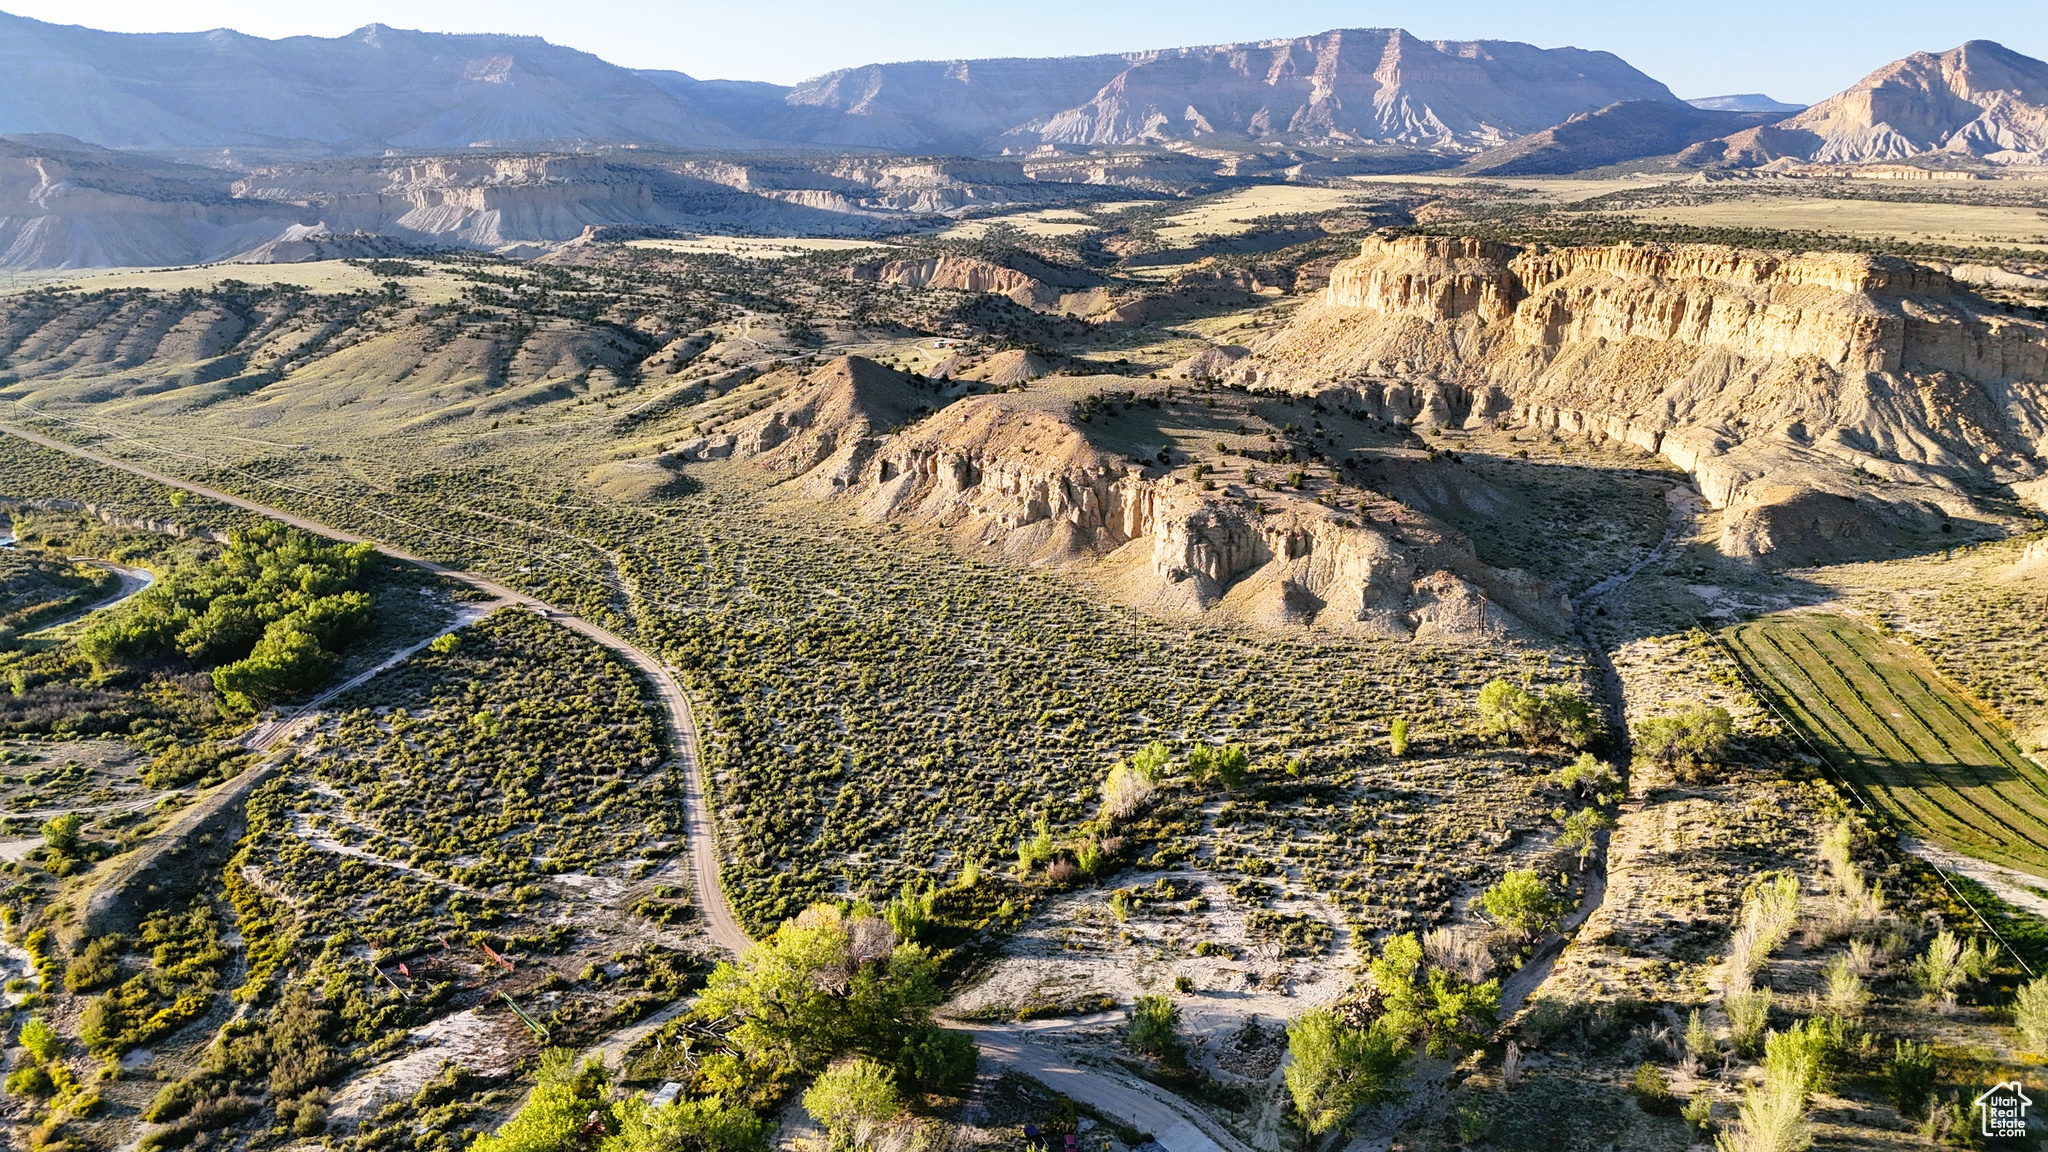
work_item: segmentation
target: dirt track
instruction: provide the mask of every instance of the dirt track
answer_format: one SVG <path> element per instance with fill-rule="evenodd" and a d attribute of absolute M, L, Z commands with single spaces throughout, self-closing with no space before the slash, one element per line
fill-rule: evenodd
<path fill-rule="evenodd" d="M 337 540 L 352 543 L 371 543 L 379 553 L 464 582 L 506 603 L 534 610 L 607 648 L 636 667 L 654 687 L 669 723 L 671 743 L 684 766 L 686 823 L 685 834 L 695 901 L 711 940 L 736 955 L 751 943 L 732 913 L 719 882 L 717 845 L 705 793 L 693 714 L 666 664 L 594 623 L 567 614 L 489 578 L 441 565 L 376 541 L 342 531 L 297 515 L 0 423 L 0 432 L 54 450 L 186 491 Z M 282 726 L 257 737 L 267 746 L 283 734 Z"/>

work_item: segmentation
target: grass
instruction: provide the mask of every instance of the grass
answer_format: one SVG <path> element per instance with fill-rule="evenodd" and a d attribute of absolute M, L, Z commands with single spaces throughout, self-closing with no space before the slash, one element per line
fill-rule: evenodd
<path fill-rule="evenodd" d="M 1796 722 L 1825 747 L 1848 779 L 1909 828 L 1947 847 L 1986 860 L 2048 877 L 2048 774 L 2021 754 L 2003 730 L 1924 662 L 1858 623 L 1835 615 L 1795 615 L 1764 618 L 1735 626 L 1725 632 L 1745 670 L 1767 687 Z"/>

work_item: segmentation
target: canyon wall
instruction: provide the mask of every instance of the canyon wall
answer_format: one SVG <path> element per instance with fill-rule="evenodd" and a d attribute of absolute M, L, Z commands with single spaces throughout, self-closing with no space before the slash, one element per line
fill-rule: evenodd
<path fill-rule="evenodd" d="M 1904 260 L 1843 254 L 1782 255 L 1711 246 L 1514 247 L 1452 237 L 1371 238 L 1334 270 L 1323 298 L 1227 372 L 1231 380 L 1330 393 L 1377 418 L 1427 426 L 1477 426 L 1504 421 L 1625 440 L 1693 472 L 1710 504 L 1729 510 L 1723 547 L 1740 556 L 1775 554 L 1781 563 L 1825 558 L 1830 544 L 1885 529 L 1932 529 L 1973 509 L 1968 490 L 2039 478 L 2048 452 L 2048 324 L 1989 305 L 1936 270 Z"/>
<path fill-rule="evenodd" d="M 234 173 L 95 148 L 64 136 L 0 137 L 0 267 L 16 269 L 175 265 L 232 259 L 270 263 L 331 254 L 337 243 L 315 248 L 301 243 L 309 235 L 362 236 L 348 256 L 409 245 L 474 247 L 533 255 L 598 230 L 740 229 L 792 234 L 877 235 L 917 226 L 940 214 L 993 205 L 1064 202 L 1094 194 L 1057 178 L 1039 180 L 1015 162 L 874 157 L 738 160 L 630 155 L 465 153 L 460 155 L 273 163 Z"/>

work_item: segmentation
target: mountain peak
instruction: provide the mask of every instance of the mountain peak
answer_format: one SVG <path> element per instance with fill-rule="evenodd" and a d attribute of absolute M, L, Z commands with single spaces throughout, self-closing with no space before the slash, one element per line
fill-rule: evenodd
<path fill-rule="evenodd" d="M 233 33 L 128 35 L 15 21 L 0 29 L 0 132 L 57 132 L 121 149 L 254 149 L 293 156 L 463 150 L 478 142 L 523 149 L 626 145 L 684 150 L 764 143 L 867 148 L 929 155 L 1222 143 L 1473 153 L 1623 101 L 1678 102 L 1665 86 L 1608 53 L 1495 40 L 1427 41 L 1399 28 L 1334 29 L 1311 36 L 1054 59 L 982 59 L 863 65 L 826 74 L 796 88 L 693 81 L 679 73 L 636 72 L 531 36 L 433 34 L 372 22 L 343 37 L 270 40 Z"/>
<path fill-rule="evenodd" d="M 1926 156 L 1999 165 L 2048 163 L 2048 64 L 1989 40 L 1973 40 L 1942 53 L 1916 52 L 1875 70 L 1852 87 L 1778 123 L 1732 136 L 1704 157 L 1707 161 L 1752 165 L 1783 159 L 1822 163 L 1898 162 Z"/>

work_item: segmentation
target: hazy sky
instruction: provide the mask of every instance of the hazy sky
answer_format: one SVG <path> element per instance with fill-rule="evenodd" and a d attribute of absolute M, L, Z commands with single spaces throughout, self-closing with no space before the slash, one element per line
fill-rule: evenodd
<path fill-rule="evenodd" d="M 1780 99 L 1811 103 L 1843 88 L 1877 66 L 1916 50 L 1943 50 L 1975 37 L 1996 40 L 2035 57 L 2048 57 L 2048 4 L 2037 0 L 1711 0 L 1685 4 L 1646 0 L 1466 0 L 1455 5 L 1432 0 L 1335 3 L 1318 0 L 821 0 L 329 0 L 283 4 L 276 0 L 0 0 L 0 9 L 39 19 L 125 31 L 192 31 L 226 27 L 261 36 L 340 35 L 371 22 L 436 31 L 529 33 L 633 67 L 675 69 L 699 76 L 790 82 L 842 67 L 877 61 L 1010 55 L 1031 56 L 1110 52 L 1300 35 L 1336 27 L 1401 26 L 1425 38 L 1493 38 L 1612 51 L 1687 97 L 1759 90 Z"/>

